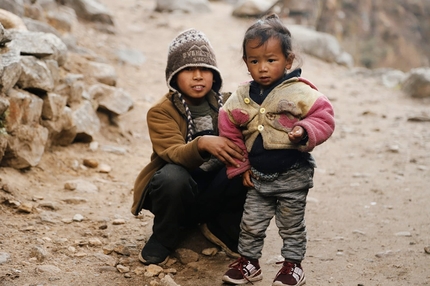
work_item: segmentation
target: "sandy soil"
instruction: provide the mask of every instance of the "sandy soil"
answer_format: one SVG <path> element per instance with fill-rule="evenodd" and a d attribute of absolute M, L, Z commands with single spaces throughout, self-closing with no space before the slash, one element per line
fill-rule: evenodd
<path fill-rule="evenodd" d="M 151 213 L 146 213 L 136 218 L 130 214 L 133 181 L 139 171 L 148 161 L 151 151 L 146 129 L 145 115 L 149 106 L 166 92 L 164 72 L 168 43 L 181 31 L 194 26 L 206 33 L 215 49 L 224 79 L 223 91 L 233 91 L 240 82 L 250 79 L 240 59 L 241 38 L 250 21 L 231 17 L 231 6 L 222 2 L 212 2 L 213 13 L 192 15 L 154 13 L 155 1 L 143 0 L 102 0 L 115 16 L 116 34 L 101 33 L 80 22 L 74 29 L 79 45 L 91 49 L 116 67 L 119 76 L 118 85 L 130 93 L 135 102 L 134 109 L 121 118 L 119 127 L 105 126 L 96 140 L 100 148 L 93 152 L 88 144 L 78 143 L 68 147 L 55 147 L 47 150 L 40 164 L 29 170 L 21 171 L 0 167 L 0 184 L 4 186 L 0 197 L 7 198 L 0 206 L 0 253 L 9 253 L 9 261 L 0 265 L 0 285 L 158 285 L 159 278 L 135 274 L 143 266 L 137 259 L 138 252 L 151 233 Z M 304 75 L 331 99 L 335 109 L 337 126 L 332 137 L 313 152 L 318 164 L 315 177 L 315 186 L 310 192 L 306 216 L 308 229 L 308 251 L 303 266 L 307 276 L 307 285 L 430 285 L 430 255 L 424 249 L 430 246 L 430 130 L 428 122 L 413 122 L 407 118 L 428 111 L 429 101 L 410 99 L 398 90 L 383 87 L 377 77 L 366 77 L 345 68 L 302 54 Z M 198 263 L 183 266 L 179 261 L 170 266 L 177 271 L 172 277 L 179 285 L 221 285 L 221 277 L 232 260 L 220 253 L 210 258 L 201 254 Z M 264 280 L 253 285 L 270 285 L 279 267 L 281 241 L 273 224 L 268 231 L 262 261 Z M 116 59 L 115 51 L 122 48 L 137 49 L 145 55 L 146 60 L 140 67 L 122 63 Z M 98 186 L 96 191 L 70 191 L 63 187 L 68 180 L 84 180 Z M 83 159 L 92 159 L 112 166 L 112 171 L 108 174 L 82 167 Z M 210 245 L 195 232 L 186 242 L 196 252 Z M 20 212 L 13 204 L 13 200 L 34 206 L 31 213 Z M 114 146 L 127 150 L 124 154 L 104 151 L 103 146 Z M 119 264 L 128 268 L 130 272 L 122 273 L 114 267 Z M 84 218 L 80 223 L 71 219 L 80 213 Z M 81 166 L 75 169 L 77 161 Z"/>

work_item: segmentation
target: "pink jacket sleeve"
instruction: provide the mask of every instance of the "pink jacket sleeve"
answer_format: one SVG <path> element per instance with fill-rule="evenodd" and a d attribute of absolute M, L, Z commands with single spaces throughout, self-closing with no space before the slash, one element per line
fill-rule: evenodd
<path fill-rule="evenodd" d="M 299 126 L 303 127 L 306 131 L 308 135 L 308 140 L 307 144 L 299 147 L 298 150 L 305 152 L 309 152 L 313 150 L 316 146 L 324 142 L 331 136 L 334 131 L 335 126 L 334 113 L 333 108 L 326 96 L 320 96 L 316 101 L 303 119 L 295 123 L 295 126 Z"/>
<path fill-rule="evenodd" d="M 240 167 L 231 166 L 227 166 L 227 174 L 228 178 L 232 178 L 236 176 L 241 174 L 250 168 L 250 163 L 248 159 L 248 155 L 243 138 L 241 131 L 233 122 L 231 122 L 227 113 L 224 109 L 220 109 L 218 118 L 219 130 L 220 136 L 225 137 L 229 139 L 243 150 L 245 159 L 245 162 L 238 160 L 236 160 Z"/>

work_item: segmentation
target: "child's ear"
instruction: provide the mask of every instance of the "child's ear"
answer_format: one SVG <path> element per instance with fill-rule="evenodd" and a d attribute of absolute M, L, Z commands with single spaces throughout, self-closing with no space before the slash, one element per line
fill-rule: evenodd
<path fill-rule="evenodd" d="M 287 70 L 291 69 L 293 62 L 295 58 L 295 54 L 294 53 L 290 53 L 287 58 L 286 68 Z"/>

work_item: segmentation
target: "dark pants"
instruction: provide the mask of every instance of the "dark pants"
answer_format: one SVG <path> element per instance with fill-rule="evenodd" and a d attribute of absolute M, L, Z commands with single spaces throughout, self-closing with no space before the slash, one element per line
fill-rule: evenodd
<path fill-rule="evenodd" d="M 143 207 L 149 210 L 154 214 L 153 235 L 158 241 L 166 247 L 173 250 L 178 245 L 181 229 L 201 223 L 207 223 L 211 230 L 216 230 L 215 234 L 229 246 L 236 250 L 240 229 L 240 225 L 246 193 L 246 189 L 242 183 L 241 177 L 236 177 L 232 179 L 227 178 L 225 168 L 211 172 L 204 172 L 199 169 L 191 173 L 181 166 L 173 164 L 167 164 L 155 173 L 148 186 L 148 196 Z"/>

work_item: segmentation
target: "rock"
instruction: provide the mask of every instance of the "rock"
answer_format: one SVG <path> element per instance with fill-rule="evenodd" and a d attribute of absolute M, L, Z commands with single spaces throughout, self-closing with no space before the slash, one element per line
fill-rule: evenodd
<path fill-rule="evenodd" d="M 179 248 L 175 250 L 175 255 L 179 260 L 181 263 L 185 265 L 191 263 L 191 262 L 195 262 L 199 260 L 199 254 L 189 249 L 181 248 Z"/>
<path fill-rule="evenodd" d="M 32 19 L 39 20 L 43 21 L 46 20 L 42 6 L 37 3 L 37 0 L 30 0 L 34 2 L 27 3 L 24 4 L 24 16 Z"/>
<path fill-rule="evenodd" d="M 116 88 L 101 84 L 97 84 L 90 87 L 89 92 L 92 98 L 98 102 L 98 109 L 105 111 L 114 115 L 120 115 L 124 114 L 130 110 L 133 106 L 133 101 L 130 95 L 121 88 Z"/>
<path fill-rule="evenodd" d="M 4 27 L 0 21 L 0 47 L 2 48 L 8 43 L 11 41 L 11 38 L 9 33 Z"/>
<path fill-rule="evenodd" d="M 21 204 L 18 208 L 18 211 L 27 213 L 31 213 L 33 210 L 33 205 L 30 203 L 25 203 Z"/>
<path fill-rule="evenodd" d="M 102 163 L 99 166 L 98 171 L 101 173 L 110 173 L 112 169 L 112 167 L 106 164 Z"/>
<path fill-rule="evenodd" d="M 116 266 L 116 267 L 119 272 L 122 273 L 126 273 L 130 272 L 130 269 L 127 267 L 123 265 L 119 264 Z"/>
<path fill-rule="evenodd" d="M 75 191 L 85 193 L 97 193 L 98 191 L 98 187 L 90 182 L 87 181 L 82 179 L 77 179 L 73 180 L 70 180 L 65 183 L 68 184 L 71 186 L 77 185 L 76 186 Z"/>
<path fill-rule="evenodd" d="M 71 198 L 66 198 L 62 200 L 64 202 L 68 204 L 76 204 L 87 203 L 87 199 L 79 197 L 73 197 Z"/>
<path fill-rule="evenodd" d="M 103 63 L 95 62 L 88 62 L 86 73 L 87 76 L 89 76 L 93 77 L 98 81 L 109 86 L 115 86 L 117 81 L 117 76 L 115 68 L 111 65 Z"/>
<path fill-rule="evenodd" d="M 162 286 L 180 286 L 180 285 L 176 283 L 170 275 L 165 275 L 160 281 Z"/>
<path fill-rule="evenodd" d="M 69 7 L 64 6 L 60 6 L 56 8 L 58 9 L 52 10 L 48 10 L 46 13 L 47 22 L 48 22 L 50 26 L 54 27 L 54 28 L 62 33 L 68 33 L 72 31 L 73 24 L 77 21 L 77 16 L 75 10 Z"/>
<path fill-rule="evenodd" d="M 206 13 L 211 11 L 208 0 L 157 0 L 156 3 L 155 11 L 162 12 L 168 12 L 179 11 L 187 13 Z"/>
<path fill-rule="evenodd" d="M 9 253 L 5 252 L 0 252 L 0 265 L 7 263 L 11 260 L 11 257 Z"/>
<path fill-rule="evenodd" d="M 9 104 L 8 112 L 5 117 L 6 127 L 6 131 L 10 134 L 16 134 L 16 130 L 25 126 L 30 126 L 38 125 L 38 123 L 42 113 L 43 104 L 43 100 L 33 94 L 23 90 L 15 89 L 10 89 L 7 93 Z"/>
<path fill-rule="evenodd" d="M 83 161 L 83 165 L 90 168 L 97 168 L 99 164 L 97 160 L 93 159 L 84 159 Z"/>
<path fill-rule="evenodd" d="M 206 248 L 202 250 L 202 254 L 206 256 L 214 256 L 218 253 L 218 249 L 216 248 Z"/>
<path fill-rule="evenodd" d="M 342 64 L 348 67 L 353 67 L 352 57 L 347 57 L 345 53 L 337 39 L 333 36 L 327 33 L 319 32 L 312 29 L 297 25 L 289 25 L 288 27 L 292 35 L 292 39 L 295 44 L 299 46 L 302 51 L 310 55 L 314 56 L 327 62 L 335 62 L 339 64 Z"/>
<path fill-rule="evenodd" d="M 68 84 L 70 92 L 69 93 L 67 104 L 73 108 L 73 107 L 78 106 L 85 100 L 91 100 L 91 96 L 90 95 L 86 89 L 85 83 L 81 80 L 76 80 Z"/>
<path fill-rule="evenodd" d="M 163 272 L 163 268 L 157 265 L 153 264 L 152 264 L 145 267 L 146 271 L 144 274 L 145 277 L 152 277 L 157 276 L 161 273 Z"/>
<path fill-rule="evenodd" d="M 97 238 L 90 238 L 89 241 L 89 246 L 96 247 L 102 246 L 102 242 Z"/>
<path fill-rule="evenodd" d="M 72 108 L 73 122 L 76 127 L 76 136 L 75 140 L 86 142 L 91 142 L 94 137 L 100 130 L 100 121 L 90 102 L 88 101 L 84 101 L 78 106 Z"/>
<path fill-rule="evenodd" d="M 104 246 L 103 249 L 103 253 L 107 255 L 112 253 L 114 251 L 114 247 L 107 245 L 108 246 Z"/>
<path fill-rule="evenodd" d="M 43 262 L 47 256 L 48 254 L 46 250 L 43 247 L 39 246 L 33 246 L 30 252 L 30 257 L 34 257 L 36 258 L 38 262 Z"/>
<path fill-rule="evenodd" d="M 139 276 L 144 275 L 144 274 L 146 270 L 146 268 L 144 267 L 137 266 L 139 267 L 136 267 L 133 271 L 135 274 Z"/>
<path fill-rule="evenodd" d="M 73 221 L 80 222 L 84 220 L 84 217 L 80 214 L 75 214 L 73 217 Z"/>
<path fill-rule="evenodd" d="M 82 252 L 79 252 L 75 253 L 74 257 L 83 258 L 83 257 L 87 257 L 89 255 L 87 253 L 80 251 Z"/>
<path fill-rule="evenodd" d="M 72 111 L 68 106 L 64 106 L 62 110 L 61 110 L 59 114 L 59 118 L 55 120 L 41 120 L 41 125 L 47 128 L 49 132 L 48 141 L 47 145 L 54 145 L 67 146 L 72 144 L 77 135 L 77 128 L 74 124 L 73 119 L 73 115 Z"/>
<path fill-rule="evenodd" d="M 125 224 L 125 220 L 123 219 L 117 219 L 113 220 L 112 224 L 115 225 L 120 225 Z"/>
<path fill-rule="evenodd" d="M 399 232 L 395 233 L 395 236 L 406 237 L 411 237 L 412 235 L 410 232 L 406 231 L 401 231 L 403 232 Z"/>
<path fill-rule="evenodd" d="M 14 136 L 7 136 L 8 144 L 8 150 L 7 148 L 1 163 L 4 165 L 12 167 L 16 169 L 22 169 L 35 166 L 39 163 L 44 152 L 48 137 L 48 130 L 40 125 L 19 125 L 14 131 Z"/>
<path fill-rule="evenodd" d="M 77 186 L 77 182 L 73 181 L 69 181 L 64 184 L 64 188 L 67 190 L 75 190 Z"/>
<path fill-rule="evenodd" d="M 406 78 L 402 85 L 403 92 L 410 96 L 414 98 L 426 98 L 430 97 L 430 68 L 414 68 L 407 73 Z"/>
<path fill-rule="evenodd" d="M 114 249 L 115 252 L 122 255 L 126 256 L 130 256 L 131 254 L 131 253 L 128 247 L 123 245 L 117 245 Z"/>
<path fill-rule="evenodd" d="M 401 85 L 404 81 L 406 77 L 406 73 L 402 71 L 394 69 L 386 68 L 381 68 L 373 70 L 373 73 L 381 77 L 381 81 L 383 85 L 390 88 L 394 88 Z"/>
<path fill-rule="evenodd" d="M 52 92 L 50 92 L 45 95 L 41 97 L 43 101 L 42 113 L 41 115 L 43 120 L 50 120 L 55 121 L 59 119 L 63 113 L 64 108 L 66 107 L 67 99 L 66 97 Z"/>
<path fill-rule="evenodd" d="M 103 266 L 97 269 L 99 269 L 99 272 L 103 273 L 104 272 L 117 272 L 117 268 L 113 266 Z"/>
<path fill-rule="evenodd" d="M 100 22 L 105 24 L 114 25 L 113 17 L 110 11 L 101 3 L 95 0 L 62 0 L 62 3 L 74 9 L 77 16 L 81 18 L 89 21 Z"/>
<path fill-rule="evenodd" d="M 117 56 L 119 62 L 125 63 L 128 64 L 135 66 L 139 66 L 143 64 L 144 63 L 146 59 L 144 55 L 139 50 L 129 49 L 120 49 L 115 52 Z"/>
<path fill-rule="evenodd" d="M 265 11 L 271 7 L 274 1 L 256 0 L 239 0 L 235 5 L 233 10 L 232 15 L 238 17 L 255 17 L 260 15 Z"/>
<path fill-rule="evenodd" d="M 56 274 L 62 272 L 62 270 L 56 266 L 52 265 L 38 265 L 36 268 L 36 272 L 47 273 L 52 274 Z"/>
<path fill-rule="evenodd" d="M 51 72 L 48 66 L 44 61 L 40 60 L 33 56 L 21 56 L 21 64 L 22 70 L 19 78 L 17 82 L 17 86 L 22 89 L 36 89 L 43 90 L 49 92 L 54 89 L 54 80 L 51 74 Z"/>
<path fill-rule="evenodd" d="M 14 87 L 18 81 L 21 75 L 22 70 L 22 66 L 20 62 L 21 57 L 18 49 L 9 48 L 9 50 L 1 55 L 0 66 L 0 92 L 7 93 L 10 89 Z"/>
<path fill-rule="evenodd" d="M 104 263 L 109 266 L 115 266 L 117 264 L 116 259 L 117 258 L 112 257 L 112 256 L 100 253 L 95 253 L 94 256 L 95 257 L 100 261 Z"/>
<path fill-rule="evenodd" d="M 109 145 L 103 145 L 99 148 L 103 151 L 104 151 L 120 155 L 123 155 L 128 152 L 127 151 L 124 147 L 113 146 Z"/>
<path fill-rule="evenodd" d="M 0 3 L 0 24 L 1 22 L 5 29 L 11 29 L 23 31 L 26 31 L 27 29 L 23 21 L 20 16 L 22 16 L 24 13 L 22 2 L 22 0 L 2 0 Z M 12 9 L 11 6 L 5 6 L 6 2 L 14 6 L 13 7 Z M 18 3 L 21 2 L 21 4 Z"/>
<path fill-rule="evenodd" d="M 395 252 L 391 250 L 385 250 L 387 251 L 380 252 L 374 255 L 377 256 L 375 257 L 382 258 L 387 257 L 395 255 Z"/>
<path fill-rule="evenodd" d="M 22 55 L 33 56 L 39 59 L 44 59 L 42 60 L 51 59 L 57 61 L 60 67 L 64 65 L 66 61 L 67 57 L 67 47 L 61 39 L 55 35 L 51 33 L 36 32 L 26 31 L 20 31 L 14 30 L 11 34 L 12 39 L 11 46 L 13 48 L 17 48 Z"/>
<path fill-rule="evenodd" d="M 2 0 L 0 3 L 0 9 L 3 9 L 21 17 L 22 16 L 24 15 L 24 4 L 23 0 Z"/>
<path fill-rule="evenodd" d="M 52 33 L 53 34 L 60 38 L 61 38 L 61 33 L 58 31 L 52 26 L 45 22 L 33 19 L 28 18 L 24 18 L 23 20 L 28 30 L 32 32 Z"/>

